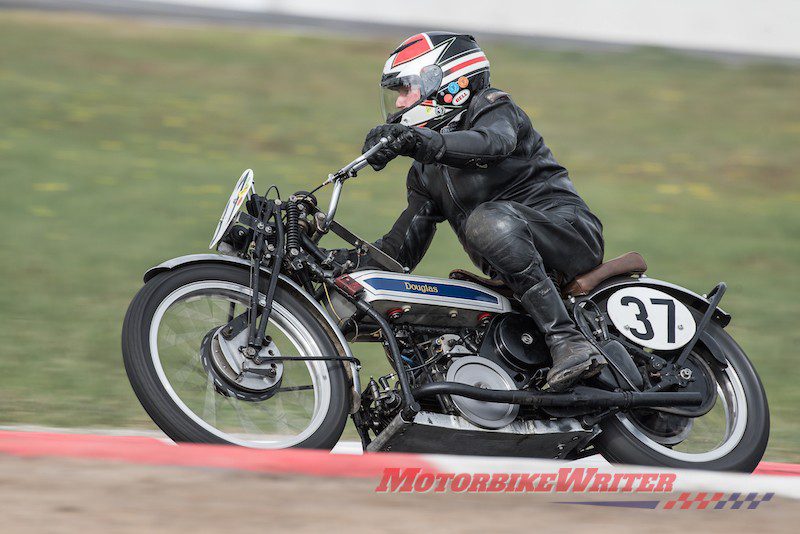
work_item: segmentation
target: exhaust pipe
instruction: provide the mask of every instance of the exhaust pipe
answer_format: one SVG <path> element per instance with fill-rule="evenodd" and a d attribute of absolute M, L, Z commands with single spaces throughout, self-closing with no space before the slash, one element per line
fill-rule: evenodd
<path fill-rule="evenodd" d="M 604 409 L 617 408 L 624 410 L 637 407 L 697 406 L 703 403 L 702 395 L 698 392 L 633 392 L 629 391 L 611 392 L 596 388 L 580 386 L 568 393 L 549 393 L 515 390 L 490 390 L 453 382 L 436 382 L 422 385 L 411 392 L 416 399 L 443 394 L 455 395 L 481 401 L 523 405 L 537 407 L 580 407 Z"/>

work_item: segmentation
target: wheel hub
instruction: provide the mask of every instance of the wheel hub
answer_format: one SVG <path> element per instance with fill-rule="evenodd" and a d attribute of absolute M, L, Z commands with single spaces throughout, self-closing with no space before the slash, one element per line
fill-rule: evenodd
<path fill-rule="evenodd" d="M 223 326 L 209 332 L 204 338 L 201 348 L 201 360 L 206 371 L 212 375 L 218 390 L 223 394 L 245 400 L 260 401 L 271 397 L 280 384 L 283 374 L 283 363 L 269 360 L 281 355 L 273 340 L 267 337 L 268 344 L 254 354 L 244 353 L 247 346 L 248 332 L 247 328 L 229 340 L 222 334 Z"/>
<path fill-rule="evenodd" d="M 629 415 L 632 421 L 649 437 L 661 445 L 672 446 L 679 444 L 689 436 L 693 425 L 693 419 L 673 414 L 648 410 L 634 410 Z"/>

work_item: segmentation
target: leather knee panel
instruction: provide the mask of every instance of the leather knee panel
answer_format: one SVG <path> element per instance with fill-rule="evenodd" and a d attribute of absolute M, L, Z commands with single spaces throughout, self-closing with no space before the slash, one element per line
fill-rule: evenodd
<path fill-rule="evenodd" d="M 480 205 L 471 213 L 465 224 L 465 238 L 467 250 L 473 260 L 479 257 L 492 266 L 501 276 L 521 273 L 541 264 L 541 257 L 536 249 L 526 220 L 508 202 L 489 202 Z"/>

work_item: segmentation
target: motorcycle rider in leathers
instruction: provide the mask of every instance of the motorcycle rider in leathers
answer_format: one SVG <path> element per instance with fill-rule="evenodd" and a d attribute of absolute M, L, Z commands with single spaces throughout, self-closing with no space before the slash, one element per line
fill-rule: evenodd
<path fill-rule="evenodd" d="M 436 224 L 447 220 L 474 263 L 489 277 L 502 280 L 513 292 L 545 336 L 553 361 L 546 380 L 553 392 L 563 390 L 582 377 L 595 375 L 606 362 L 601 353 L 581 334 L 569 316 L 554 281 L 567 282 L 601 264 L 603 255 L 602 225 L 575 190 L 566 169 L 559 164 L 523 110 L 506 93 L 489 86 L 489 61 L 472 36 L 443 32 L 425 32 L 406 39 L 387 59 L 381 82 L 387 123 L 369 131 L 363 149 L 364 153 L 386 136 L 394 141 L 367 160 L 378 171 L 399 154 L 415 159 L 407 176 L 407 206 L 388 233 L 375 244 L 410 270 L 420 262 L 433 238 Z"/>

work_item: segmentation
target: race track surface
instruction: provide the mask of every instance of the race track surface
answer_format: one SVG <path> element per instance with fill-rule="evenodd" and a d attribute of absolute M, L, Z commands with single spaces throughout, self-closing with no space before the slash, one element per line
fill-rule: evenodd
<path fill-rule="evenodd" d="M 675 472 L 684 485 L 673 493 L 454 493 L 379 493 L 375 491 L 387 466 L 418 467 L 433 472 L 545 472 L 576 463 L 452 456 L 393 454 L 352 455 L 300 450 L 262 451 L 227 446 L 179 445 L 147 435 L 122 436 L 5 430 L 0 432 L 0 501 L 3 505 L 3 532 L 226 532 L 246 530 L 313 532 L 336 530 L 395 532 L 423 529 L 427 532 L 498 532 L 545 528 L 550 532 L 572 532 L 585 527 L 593 532 L 640 533 L 644 524 L 650 532 L 794 532 L 800 517 L 800 500 L 784 496 L 799 496 L 800 476 L 722 475 L 699 472 Z M 777 492 L 753 509 L 711 509 L 648 509 L 620 508 L 620 504 L 644 499 L 673 500 L 687 490 L 687 483 L 698 491 L 741 492 Z M 636 472 L 636 468 L 608 467 Z"/>
<path fill-rule="evenodd" d="M 798 501 L 776 498 L 755 510 L 707 511 L 637 510 L 556 504 L 565 496 L 521 494 L 376 494 L 374 479 L 315 478 L 295 475 L 279 475 L 215 469 L 133 465 L 106 461 L 0 456 L 0 496 L 4 511 L 4 532 L 81 532 L 86 534 L 116 532 L 205 532 L 266 531 L 319 532 L 346 529 L 358 532 L 485 532 L 512 531 L 528 532 L 545 528 L 549 532 L 565 532 L 587 527 L 592 532 L 641 533 L 643 523 L 647 532 L 795 532 L 800 516 Z"/>

